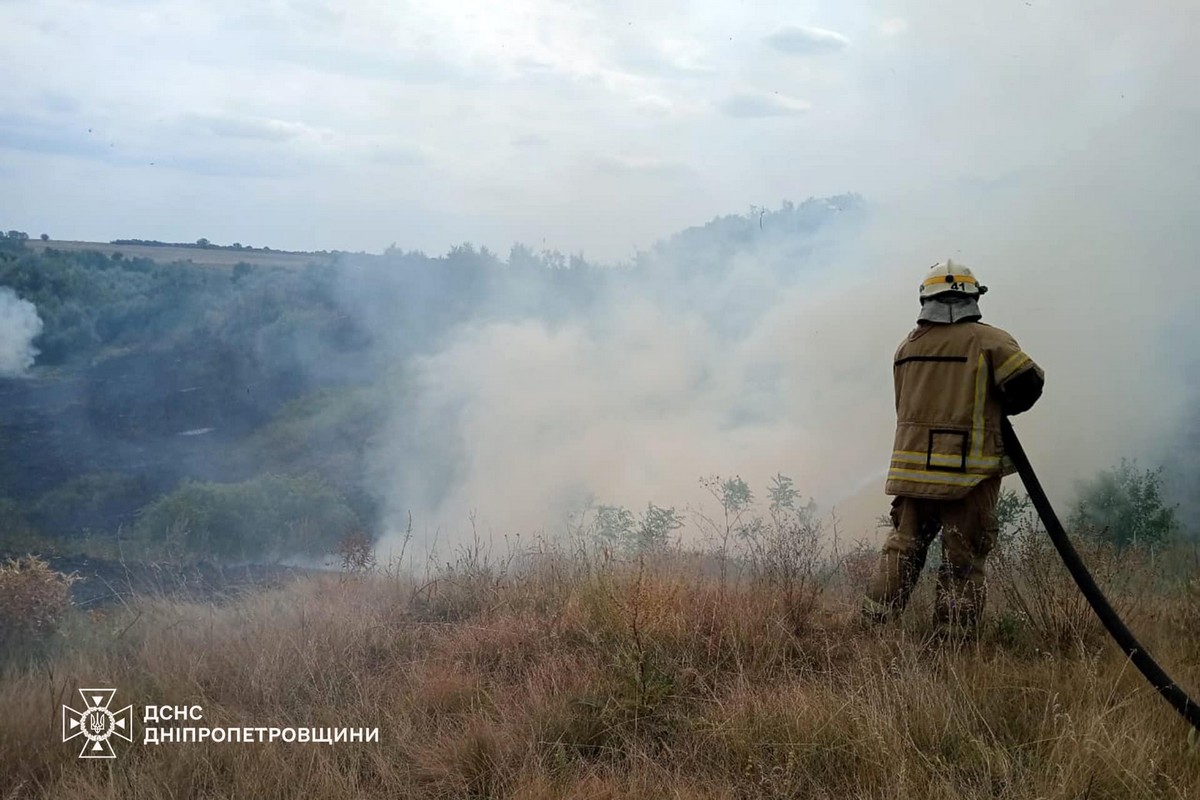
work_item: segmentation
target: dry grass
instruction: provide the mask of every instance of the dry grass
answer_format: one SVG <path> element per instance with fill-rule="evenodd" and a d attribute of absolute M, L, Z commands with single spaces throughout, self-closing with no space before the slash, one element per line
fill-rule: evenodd
<path fill-rule="evenodd" d="M 46 562 L 33 556 L 7 560 L 0 564 L 0 646 L 9 648 L 36 645 L 54 635 L 66 617 L 71 605 L 70 586 L 75 578 L 52 570 Z"/>
<path fill-rule="evenodd" d="M 1051 798 L 1198 797 L 1200 753 L 1186 750 L 1184 726 L 1115 651 L 1056 593 L 1033 611 L 1029 567 L 1037 553 L 1012 554 L 1025 567 L 998 571 L 988 625 L 978 642 L 943 644 L 930 635 L 928 579 L 901 626 L 862 631 L 839 614 L 856 599 L 858 589 L 840 575 L 827 576 L 819 604 L 804 614 L 786 606 L 778 589 L 747 574 L 719 581 L 710 558 L 678 553 L 625 562 L 543 553 L 496 564 L 460 563 L 430 583 L 375 574 L 305 581 L 221 607 L 153 600 L 98 618 L 80 618 L 49 660 L 11 664 L 0 688 L 0 798 L 222 797 L 237 798 L 679 797 L 684 798 L 814 797 Z M 79 761 L 76 747 L 59 741 L 59 704 L 73 702 L 77 686 L 116 686 L 120 703 L 204 706 L 206 725 L 378 726 L 381 742 L 345 744 L 118 744 L 114 762 Z M 1151 596 L 1125 586 L 1119 599 L 1149 646 L 1183 684 L 1199 689 L 1200 592 L 1162 585 Z M 1049 569 L 1032 580 L 1055 580 Z"/>

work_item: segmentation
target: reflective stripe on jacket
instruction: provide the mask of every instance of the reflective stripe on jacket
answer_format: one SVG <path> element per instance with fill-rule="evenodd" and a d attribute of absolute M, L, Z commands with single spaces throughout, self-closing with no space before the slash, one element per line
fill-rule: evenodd
<path fill-rule="evenodd" d="M 910 333 L 897 350 L 894 365 L 897 424 L 892 457 L 885 490 L 887 494 L 938 499 L 959 499 L 988 476 L 1012 474 L 1013 466 L 1004 455 L 1001 434 L 1002 393 L 1007 382 L 1031 369 L 1037 372 L 1039 384 L 1044 373 L 1005 331 L 976 321 L 949 324 L 923 324 Z"/>

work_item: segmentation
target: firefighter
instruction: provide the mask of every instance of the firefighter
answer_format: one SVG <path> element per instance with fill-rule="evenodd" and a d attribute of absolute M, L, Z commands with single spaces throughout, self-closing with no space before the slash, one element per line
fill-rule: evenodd
<path fill-rule="evenodd" d="M 949 260 L 931 267 L 920 287 L 921 309 L 915 329 L 901 342 L 893 363 L 897 425 L 885 492 L 894 497 L 890 512 L 891 528 L 865 595 L 862 614 L 873 623 L 888 620 L 903 611 L 926 560 L 927 549 L 940 531 L 942 538 L 942 559 L 936 583 L 935 623 L 970 633 L 977 626 L 985 599 L 985 563 L 998 535 L 996 508 L 1002 476 L 1016 471 L 1003 452 L 1001 418 L 1026 412 L 1041 396 L 1045 374 L 1006 331 L 982 323 L 977 299 L 987 291 L 966 266 Z"/>

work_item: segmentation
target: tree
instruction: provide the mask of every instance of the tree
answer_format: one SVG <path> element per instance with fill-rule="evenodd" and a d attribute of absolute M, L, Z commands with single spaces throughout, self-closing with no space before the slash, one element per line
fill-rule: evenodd
<path fill-rule="evenodd" d="M 1019 495 L 1015 490 L 1005 489 L 1000 492 L 996 506 L 996 519 L 999 536 L 1004 539 L 1012 536 L 1023 522 L 1029 519 L 1032 505 L 1028 495 Z"/>
<path fill-rule="evenodd" d="M 196 242 L 197 246 L 202 247 L 209 247 L 211 243 L 207 238 L 201 237 Z"/>
<path fill-rule="evenodd" d="M 1072 526 L 1092 533 L 1121 546 L 1144 544 L 1150 545 L 1162 543 L 1170 539 L 1177 530 L 1176 506 L 1166 506 L 1162 496 L 1162 468 L 1139 470 L 1135 462 L 1122 459 L 1119 466 L 1103 471 L 1078 489 L 1078 498 L 1070 521 Z"/>
<path fill-rule="evenodd" d="M 625 507 L 600 505 L 596 510 L 594 525 L 594 533 L 598 540 L 605 545 L 617 549 L 625 547 L 632 537 L 635 521 L 633 514 Z"/>
<path fill-rule="evenodd" d="M 779 511 L 794 508 L 796 499 L 800 496 L 799 492 L 795 489 L 793 479 L 778 472 L 771 480 L 768 490 L 770 501 L 770 507 L 772 511 Z"/>
<path fill-rule="evenodd" d="M 616 506 L 597 506 L 593 530 L 595 537 L 602 544 L 629 554 L 662 550 L 669 546 L 671 532 L 681 527 L 684 521 L 674 508 L 662 508 L 650 503 L 639 519 L 627 508 Z"/>
<path fill-rule="evenodd" d="M 633 548 L 639 552 L 660 550 L 666 548 L 670 543 L 670 533 L 682 527 L 683 521 L 674 508 L 661 508 L 649 502 L 647 509 L 643 514 L 634 533 Z"/>
<path fill-rule="evenodd" d="M 41 233 L 40 236 L 41 241 L 45 242 L 49 241 L 50 237 L 47 233 Z"/>

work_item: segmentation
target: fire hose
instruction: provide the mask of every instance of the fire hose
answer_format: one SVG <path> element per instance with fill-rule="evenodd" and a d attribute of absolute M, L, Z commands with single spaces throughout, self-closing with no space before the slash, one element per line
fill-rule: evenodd
<path fill-rule="evenodd" d="M 1006 455 L 1014 462 L 1031 500 L 1064 564 L 1091 607 L 1110 635 L 1151 685 L 1184 719 L 1191 727 L 1188 740 L 1195 747 L 1200 729 L 1200 705 L 1172 680 L 1151 655 L 1138 641 L 1113 608 L 1095 581 L 1068 537 L 1048 499 L 1009 420 L 1006 416 L 1001 423 Z"/>

